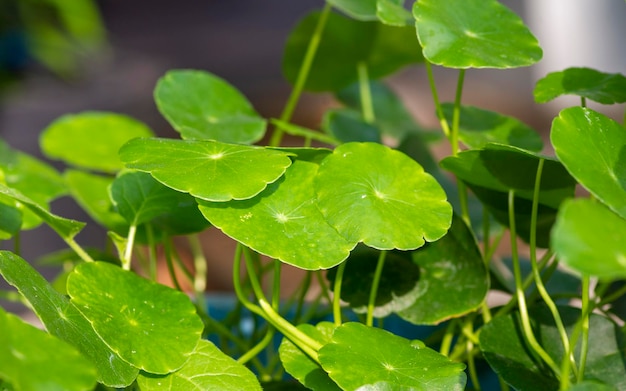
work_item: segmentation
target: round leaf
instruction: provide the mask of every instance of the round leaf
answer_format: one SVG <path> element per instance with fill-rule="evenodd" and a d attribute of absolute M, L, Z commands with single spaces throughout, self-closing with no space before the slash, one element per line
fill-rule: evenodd
<path fill-rule="evenodd" d="M 164 376 L 142 373 L 138 377 L 137 382 L 141 389 L 145 391 L 161 390 L 182 391 L 202 391 L 206 390 L 237 391 L 243 390 L 250 391 L 260 391 L 261 387 L 255 375 L 244 366 L 222 352 L 209 341 L 201 340 L 183 367 L 179 370 Z"/>
<path fill-rule="evenodd" d="M 129 140 L 138 137 L 152 137 L 152 131 L 144 124 L 132 118 L 118 114 L 99 112 L 85 112 L 78 114 L 71 114 L 63 116 L 56 120 L 43 131 L 40 137 L 40 145 L 42 150 L 49 158 L 62 160 L 71 165 L 92 170 L 114 173 L 124 168 L 118 156 L 118 149 Z"/>
<path fill-rule="evenodd" d="M 343 324 L 335 330 L 331 342 L 323 346 L 319 352 L 319 360 L 331 378 L 343 389 L 355 390 L 365 386 L 386 383 L 386 389 L 425 389 L 436 391 L 463 390 L 466 382 L 465 364 L 451 362 L 448 358 L 427 347 L 420 341 L 411 341 L 382 330 L 351 322 Z"/>
<path fill-rule="evenodd" d="M 538 103 L 546 103 L 562 95 L 575 95 L 589 99 L 602 104 L 610 104 L 626 102 L 626 77 L 620 74 L 611 74 L 602 72 L 588 68 L 569 68 L 563 71 L 550 73 L 536 83 L 535 88 L 533 92 L 535 99 Z"/>
<path fill-rule="evenodd" d="M 224 142 L 248 144 L 253 143 L 261 139 L 265 132 L 266 122 L 253 108 L 249 101 L 239 91 L 222 79 L 207 72 L 191 70 L 173 70 L 166 73 L 158 82 L 154 93 L 157 106 L 160 112 L 184 139 L 210 139 Z"/>
<path fill-rule="evenodd" d="M 165 374 L 180 368 L 193 352 L 199 340 L 203 327 L 202 322 L 196 313 L 195 307 L 184 293 L 144 279 L 133 273 L 104 262 L 93 262 L 78 265 L 68 277 L 67 290 L 73 303 L 90 322 L 93 328 L 106 344 L 123 359 L 138 368 L 150 373 Z"/>
<path fill-rule="evenodd" d="M 355 243 L 360 242 L 378 249 L 395 249 L 406 250 L 415 249 L 423 245 L 425 241 L 435 241 L 446 233 L 451 223 L 452 208 L 446 200 L 446 194 L 433 177 L 426 173 L 419 164 L 405 155 L 380 144 L 370 143 L 348 143 L 340 146 L 322 162 L 315 183 L 319 209 L 330 224 L 349 241 Z"/>
<path fill-rule="evenodd" d="M 227 144 L 209 140 L 179 140 L 150 138 L 132 140 L 121 148 L 120 155 L 127 167 L 150 173 L 153 177 L 167 186 L 179 191 L 189 193 L 195 197 L 205 200 L 219 202 L 251 198 L 265 189 L 268 184 L 277 180 L 291 163 L 288 153 L 277 150 L 241 145 Z"/>
<path fill-rule="evenodd" d="M 216 203 L 200 202 L 200 210 L 211 223 L 229 236 L 260 253 L 307 270 L 326 269 L 341 263 L 346 258 L 356 243 L 347 241 L 328 224 L 316 206 L 316 198 L 313 189 L 313 179 L 318 169 L 317 163 L 297 159 L 280 180 L 268 186 L 266 190 L 254 198 L 247 200 Z"/>
<path fill-rule="evenodd" d="M 342 142 L 351 142 L 355 141 L 364 142 L 381 142 L 380 134 L 377 127 L 368 123 L 364 120 L 359 112 L 349 109 L 334 109 L 326 112 L 324 116 L 322 126 L 326 132 Z"/>
<path fill-rule="evenodd" d="M 419 0 L 414 3 L 413 12 L 416 22 L 417 34 L 425 58 L 432 63 L 451 68 L 512 68 L 531 65 L 542 59 L 542 51 L 536 39 L 517 15 L 496 0 Z"/>
<path fill-rule="evenodd" d="M 35 390 L 54 389 L 72 391 L 80 391 L 94 388 L 96 384 L 96 371 L 92 364 L 88 361 L 73 347 L 45 332 L 25 323 L 15 315 L 5 313 L 0 307 L 0 373 L 0 377 L 10 382 L 15 390 Z"/>
<path fill-rule="evenodd" d="M 622 217 L 626 219 L 626 131 L 620 124 L 609 118 L 590 109 L 579 107 L 572 107 L 562 111 L 552 124 L 551 139 L 556 155 L 574 178 L 597 198 L 606 204 Z"/>
<path fill-rule="evenodd" d="M 626 220 L 618 216 L 600 203 L 585 199 L 569 200 L 561 207 L 552 235 L 552 245 L 560 260 L 573 269 L 585 275 L 591 275 L 606 279 L 626 278 Z"/>

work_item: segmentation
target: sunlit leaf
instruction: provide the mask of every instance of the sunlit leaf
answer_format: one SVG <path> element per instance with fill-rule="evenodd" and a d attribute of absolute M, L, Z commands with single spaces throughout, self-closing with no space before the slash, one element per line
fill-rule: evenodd
<path fill-rule="evenodd" d="M 376 15 L 380 21 L 386 24 L 394 26 L 405 26 L 412 22 L 412 14 L 408 10 L 404 8 L 404 0 L 377 0 L 377 8 Z"/>
<path fill-rule="evenodd" d="M 465 365 L 451 361 L 446 357 L 427 347 L 420 341 L 410 341 L 381 329 L 368 327 L 360 323 L 349 322 L 342 325 L 335 330 L 331 342 L 323 346 L 319 352 L 319 360 L 331 378 L 343 389 L 355 390 L 368 385 L 372 389 L 379 389 L 372 386 L 385 384 L 386 389 L 426 389 L 434 391 L 444 391 L 463 390 L 466 382 Z"/>
<path fill-rule="evenodd" d="M 152 131 L 144 124 L 132 118 L 119 114 L 100 112 L 84 112 L 79 114 L 70 114 L 62 116 L 49 125 L 42 133 L 40 137 L 40 145 L 42 150 L 49 158 L 61 160 L 71 165 L 86 169 L 114 173 L 124 168 L 118 156 L 118 149 L 129 140 L 138 137 L 152 137 Z"/>
<path fill-rule="evenodd" d="M 425 172 L 419 164 L 402 153 L 377 143 L 348 143 L 340 146 L 322 162 L 315 183 L 319 209 L 330 224 L 349 241 L 355 243 L 360 242 L 378 249 L 397 249 L 406 250 L 418 248 L 426 241 L 435 241 L 445 234 L 450 225 L 452 214 L 452 208 L 446 200 L 446 195 L 434 178 Z"/>
<path fill-rule="evenodd" d="M 80 391 L 93 388 L 96 384 L 96 372 L 94 366 L 73 347 L 47 333 L 24 322 L 16 316 L 5 312 L 0 308 L 0 372 L 0 377 L 10 382 L 16 390 L 32 390 L 41 391 L 53 389 L 61 389 L 69 391 Z"/>
<path fill-rule="evenodd" d="M 203 200 L 221 202 L 233 199 L 239 200 L 253 197 L 262 191 L 268 184 L 277 180 L 291 163 L 288 153 L 272 149 L 223 143 L 209 140 L 183 140 L 148 138 L 132 140 L 120 150 L 120 155 L 127 167 L 150 173 L 154 178 L 167 186 L 179 191 L 188 193 Z"/>
<path fill-rule="evenodd" d="M 496 0 L 419 0 L 414 3 L 413 12 L 415 18 L 418 38 L 423 48 L 424 57 L 435 64 L 451 68 L 512 68 L 531 65 L 542 59 L 542 51 L 536 39 L 516 14 Z"/>
<path fill-rule="evenodd" d="M 92 262 L 78 265 L 68 277 L 67 290 L 72 302 L 89 321 L 96 332 L 104 342 L 124 360 L 149 373 L 166 374 L 180 368 L 193 352 L 199 340 L 203 325 L 196 312 L 194 305 L 184 293 L 142 278 L 117 266 L 103 262 Z"/>
<path fill-rule="evenodd" d="M 626 102 L 626 77 L 620 74 L 611 74 L 602 72 L 589 68 L 569 68 L 562 71 L 550 73 L 536 83 L 535 88 L 533 92 L 535 99 L 538 103 L 546 103 L 562 95 L 576 95 L 597 102 L 604 104 L 610 104 Z"/>
<path fill-rule="evenodd" d="M 562 111 L 552 124 L 551 139 L 556 155 L 573 177 L 596 197 L 621 216 L 626 219 L 626 132 L 620 124 L 606 116 L 590 109 L 579 107 L 572 107 Z"/>
<path fill-rule="evenodd" d="M 260 140 L 265 133 L 266 121 L 259 116 L 245 96 L 224 80 L 208 72 L 192 70 L 170 70 L 158 82 L 154 93 L 157 106 L 160 112 L 181 135 L 185 139 L 209 139 L 223 142 L 249 144 Z"/>

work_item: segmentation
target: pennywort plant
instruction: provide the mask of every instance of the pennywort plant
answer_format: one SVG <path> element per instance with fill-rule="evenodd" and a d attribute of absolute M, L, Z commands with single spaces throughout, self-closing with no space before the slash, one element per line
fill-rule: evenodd
<path fill-rule="evenodd" d="M 626 390 L 623 340 L 626 244 L 626 131 L 623 124 L 585 106 L 588 100 L 606 104 L 626 102 L 626 77 L 585 68 L 572 68 L 550 74 L 538 82 L 533 94 L 539 103 L 567 94 L 580 96 L 581 104 L 561 111 L 552 123 L 550 140 L 555 153 L 548 156 L 538 132 L 514 118 L 462 103 L 463 83 L 473 67 L 505 69 L 534 65 L 543 55 L 538 42 L 519 17 L 495 0 L 417 0 L 409 12 L 399 0 L 328 0 L 321 11 L 310 13 L 295 26 L 286 43 L 282 70 L 294 87 L 280 118 L 263 119 L 241 93 L 219 76 L 196 70 L 171 70 L 158 81 L 153 95 L 158 109 L 180 135 L 180 139 L 156 138 L 147 126 L 122 114 L 95 112 L 67 114 L 41 132 L 42 153 L 67 165 L 64 172 L 0 143 L 0 237 L 13 247 L 0 253 L 0 275 L 18 291 L 2 292 L 3 298 L 28 303 L 46 328 L 39 331 L 6 311 L 0 311 L 0 388 L 9 390 L 90 389 L 248 390 L 273 389 L 356 390 L 445 390 L 511 388 L 519 390 Z M 237 243 L 232 262 L 235 301 L 228 316 L 217 317 L 205 295 L 206 275 L 213 270 L 203 254 L 200 232 L 217 228 Z M 442 132 L 428 132 L 410 116 L 404 103 L 382 79 L 407 65 L 425 66 Z M 46 261 L 64 264 L 66 270 L 57 281 L 47 282 L 20 254 L 20 233 L 44 223 L 68 243 L 68 250 L 50 255 Z M 83 248 L 75 238 L 85 224 L 52 214 L 48 203 L 61 196 L 71 196 L 109 235 L 106 249 Z M 302 91 L 331 91 L 343 106 L 326 111 L 317 130 L 291 122 Z M 439 102 L 434 67 L 458 69 L 458 81 L 454 102 Z M 299 289 L 286 299 L 281 293 L 280 276 L 288 267 L 305 270 Z M 449 142 L 451 154 L 438 162 L 430 150 L 433 143 Z M 185 263 L 173 238 L 187 237 L 193 258 Z M 157 284 L 159 262 L 167 265 L 173 287 Z M 300 147 L 282 147 L 285 136 L 301 141 Z M 508 240 L 511 252 L 503 257 L 496 249 Z M 496 292 L 504 293 L 500 302 L 487 301 Z"/>

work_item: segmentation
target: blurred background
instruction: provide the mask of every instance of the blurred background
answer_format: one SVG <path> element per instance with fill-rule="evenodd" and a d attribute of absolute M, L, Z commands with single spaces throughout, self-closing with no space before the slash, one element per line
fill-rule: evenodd
<path fill-rule="evenodd" d="M 111 111 L 126 114 L 145 122 L 161 137 L 178 137 L 158 112 L 152 98 L 152 91 L 158 78 L 170 69 L 182 68 L 206 70 L 226 79 L 246 95 L 264 117 L 278 117 L 291 89 L 280 73 L 283 45 L 291 28 L 307 13 L 323 6 L 323 0 L 203 0 L 153 0 L 146 2 L 123 0 L 0 0 L 0 137 L 13 147 L 39 157 L 38 134 L 60 115 L 88 110 Z M 533 83 L 548 72 L 571 66 L 592 66 L 602 71 L 626 73 L 626 45 L 622 42 L 626 34 L 626 3 L 622 0 L 508 0 L 502 2 L 523 17 L 539 40 L 544 50 L 544 60 L 532 67 L 506 71 L 470 70 L 467 74 L 463 102 L 518 117 L 547 137 L 551 121 L 565 101 L 546 106 L 535 105 L 532 96 Z M 421 123 L 429 127 L 437 126 L 425 71 L 420 67 L 410 67 L 389 78 L 388 82 L 405 100 L 406 105 Z M 23 235 L 23 257 L 31 261 L 52 250 L 67 247 L 50 229 L 42 227 Z M 293 121 L 312 128 L 317 126 L 324 111 L 335 103 L 329 94 L 305 94 Z M 457 71 L 434 69 L 442 101 L 453 100 Z M 53 211 L 65 217 L 89 222 L 88 217 L 66 198 L 53 203 Z M 106 237 L 97 227 L 89 226 L 77 237 L 81 244 L 102 246 Z M 70 27 L 72 44 L 51 27 L 60 23 Z M 618 117 L 624 113 L 622 109 L 602 109 Z M 29 43 L 26 34 L 37 38 Z"/>

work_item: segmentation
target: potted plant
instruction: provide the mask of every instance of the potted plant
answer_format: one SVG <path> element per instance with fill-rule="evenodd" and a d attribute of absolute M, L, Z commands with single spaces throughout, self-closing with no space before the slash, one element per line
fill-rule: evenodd
<path fill-rule="evenodd" d="M 588 99 L 605 104 L 626 102 L 626 77 L 578 67 L 550 74 L 538 82 L 533 95 L 542 103 L 564 94 L 580 95 L 581 106 L 564 109 L 553 120 L 550 137 L 555 156 L 542 155 L 543 143 L 537 132 L 512 117 L 461 103 L 466 69 L 529 67 L 543 56 L 539 44 L 517 15 L 494 0 L 418 0 L 408 12 L 400 2 L 329 0 L 321 11 L 310 14 L 297 24 L 287 41 L 283 66 L 293 91 L 280 118 L 262 119 L 243 95 L 219 76 L 195 70 L 171 70 L 158 81 L 153 95 L 159 110 L 182 138 L 156 138 L 142 122 L 119 114 L 95 112 L 68 114 L 46 128 L 39 139 L 43 153 L 68 165 L 63 173 L 3 143 L 0 164 L 0 238 L 13 241 L 13 251 L 0 251 L 0 275 L 17 290 L 2 295 L 27 302 L 46 328 L 43 332 L 0 309 L 0 388 L 12 390 L 169 389 L 452 390 L 469 389 L 626 390 L 623 337 L 626 243 L 626 135 L 624 125 L 585 106 Z M 205 302 L 207 264 L 197 234 L 209 228 L 220 230 L 237 243 L 231 266 L 236 301 L 226 316 L 216 316 L 216 304 Z M 424 130 L 409 114 L 400 98 L 380 80 L 409 63 L 426 67 L 443 137 Z M 68 243 L 68 251 L 49 255 L 48 261 L 67 264 L 67 273 L 50 283 L 19 256 L 21 231 L 44 223 Z M 68 194 L 108 231 L 108 249 L 85 249 L 74 239 L 85 224 L 50 213 L 48 202 Z M 344 106 L 327 111 L 318 131 L 290 122 L 302 91 L 331 91 Z M 455 102 L 440 103 L 432 69 L 435 65 L 459 70 Z M 281 300 L 280 275 L 289 267 L 305 271 L 299 290 Z M 186 264 L 172 238 L 189 237 L 193 263 Z M 429 149 L 437 142 L 449 143 L 451 154 L 438 162 Z M 156 283 L 159 260 L 167 264 L 173 287 Z M 511 242 L 509 258 L 494 255 L 500 240 Z M 281 147 L 285 134 L 301 139 L 300 147 Z M 505 292 L 503 301 L 493 304 L 486 300 L 492 292 Z M 395 329 L 398 320 L 421 328 Z M 191 294 L 180 288 L 186 280 Z M 273 130 L 260 146 L 269 126 Z"/>

